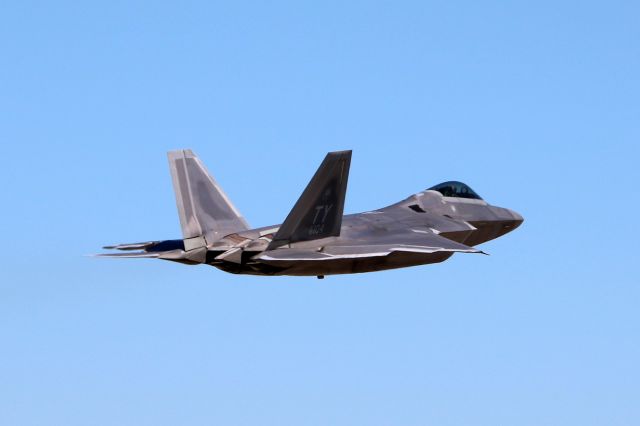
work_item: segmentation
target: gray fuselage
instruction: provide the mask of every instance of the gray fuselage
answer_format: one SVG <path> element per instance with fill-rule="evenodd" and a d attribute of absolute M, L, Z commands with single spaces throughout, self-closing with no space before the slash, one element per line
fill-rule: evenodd
<path fill-rule="evenodd" d="M 465 245 L 474 246 L 499 237 L 517 228 L 524 221 L 519 214 L 509 209 L 493 206 L 480 199 L 446 197 L 436 191 L 427 190 L 390 206 L 373 211 L 343 216 L 340 236 L 293 243 L 288 246 L 293 249 L 320 251 L 367 245 L 372 238 L 379 242 L 399 242 L 397 236 L 409 233 L 434 233 Z M 416 253 L 408 252 L 394 252 L 387 256 L 373 256 L 361 255 L 321 261 L 300 259 L 292 260 L 265 260 L 253 261 L 253 257 L 265 250 L 279 225 L 254 229 L 229 235 L 209 248 L 208 263 L 225 271 L 234 273 L 268 275 L 323 275 L 367 272 L 441 262 L 452 256 L 453 252 Z M 217 255 L 228 250 L 230 245 L 242 248 L 241 258 L 239 263 L 215 260 Z"/>

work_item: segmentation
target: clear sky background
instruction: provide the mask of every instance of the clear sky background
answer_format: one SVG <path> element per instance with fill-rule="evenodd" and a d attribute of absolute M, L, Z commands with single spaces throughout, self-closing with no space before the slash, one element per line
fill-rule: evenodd
<path fill-rule="evenodd" d="M 639 257 L 640 7 L 636 1 L 537 1 L 295 2 L 3 2 L 0 6 L 0 142 L 2 146 L 0 280 L 0 425 L 640 425 L 640 300 Z M 165 152 L 177 148 L 193 148 L 253 227 L 281 223 L 328 150 L 354 149 L 345 211 L 351 213 L 385 206 L 446 179 L 464 180 L 490 203 L 518 210 L 527 220 L 516 232 L 482 246 L 491 256 L 459 255 L 442 264 L 370 274 L 317 278 L 232 276 L 206 266 L 193 267 L 151 260 L 108 260 L 83 257 L 105 244 L 181 237 Z"/>

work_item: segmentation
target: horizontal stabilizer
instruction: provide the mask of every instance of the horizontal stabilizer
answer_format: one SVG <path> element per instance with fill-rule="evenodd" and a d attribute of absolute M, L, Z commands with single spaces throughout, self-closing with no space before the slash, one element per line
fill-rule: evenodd
<path fill-rule="evenodd" d="M 109 246 L 104 246 L 103 249 L 111 249 L 128 251 L 129 250 L 143 250 L 154 245 L 158 243 L 158 241 L 151 241 L 149 242 L 133 243 L 113 245 Z"/>
<path fill-rule="evenodd" d="M 117 253 L 102 253 L 93 255 L 94 257 L 113 258 L 151 258 L 174 261 L 189 264 L 200 264 L 205 262 L 207 250 L 206 248 L 193 249 L 195 250 L 186 251 L 178 249 L 163 251 L 148 252 L 144 251 Z"/>
<path fill-rule="evenodd" d="M 101 257 L 122 258 L 158 258 L 160 255 L 160 253 L 136 252 L 129 252 L 125 253 L 104 253 L 92 255 L 95 257 Z"/>
<path fill-rule="evenodd" d="M 185 250 L 185 246 L 184 241 L 180 239 L 181 240 L 165 240 L 136 243 L 117 244 L 117 245 L 104 246 L 103 249 L 128 251 L 143 250 L 146 252 L 163 252 L 175 250 Z"/>
<path fill-rule="evenodd" d="M 158 241 L 140 243 L 122 244 L 102 247 L 106 249 L 114 249 L 124 251 L 119 253 L 104 253 L 93 255 L 97 257 L 128 258 L 156 258 L 164 260 L 169 260 L 192 264 L 205 262 L 207 249 L 203 247 L 187 250 L 183 240 L 162 240 Z"/>

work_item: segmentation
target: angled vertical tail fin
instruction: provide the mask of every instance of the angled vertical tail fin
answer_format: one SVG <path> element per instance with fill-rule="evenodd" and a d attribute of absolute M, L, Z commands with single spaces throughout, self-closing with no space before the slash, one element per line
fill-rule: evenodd
<path fill-rule="evenodd" d="M 329 152 L 324 160 L 269 245 L 267 251 L 289 243 L 319 239 L 340 234 L 351 156 L 351 151 Z"/>
<path fill-rule="evenodd" d="M 247 222 L 233 205 L 212 176 L 208 172 L 197 156 L 190 150 L 177 150 L 168 153 L 168 157 L 182 230 L 186 248 L 204 246 L 222 238 L 227 235 L 236 232 L 249 229 Z"/>

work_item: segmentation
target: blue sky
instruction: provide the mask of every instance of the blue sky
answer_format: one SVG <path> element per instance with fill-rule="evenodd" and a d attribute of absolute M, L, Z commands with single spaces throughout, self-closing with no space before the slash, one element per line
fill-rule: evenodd
<path fill-rule="evenodd" d="M 353 425 L 497 425 L 634 425 L 640 423 L 640 290 L 637 270 L 640 88 L 639 5 L 633 1 L 437 2 L 37 2 L 25 1 L 0 4 L 0 139 L 3 151 L 0 268 L 0 423 L 8 425 Z M 165 152 L 177 148 L 194 148 L 253 227 L 282 222 L 327 150 L 354 149 L 346 212 L 356 212 L 384 206 L 447 179 L 463 180 L 491 203 L 520 211 L 527 220 L 516 232 L 482 247 L 492 256 L 457 255 L 443 264 L 370 274 L 313 279 L 230 276 L 214 269 L 153 261 L 114 261 L 82 257 L 105 244 L 180 237 Z"/>

